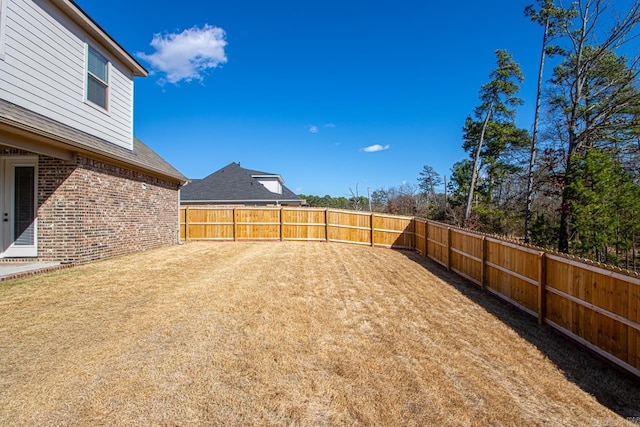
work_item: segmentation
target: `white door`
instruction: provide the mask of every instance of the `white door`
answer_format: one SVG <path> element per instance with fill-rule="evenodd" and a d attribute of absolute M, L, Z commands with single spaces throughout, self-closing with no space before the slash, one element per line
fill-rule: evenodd
<path fill-rule="evenodd" d="M 0 242 L 2 242 L 0 257 L 37 257 L 37 157 L 9 157 L 1 160 L 0 174 L 2 178 L 0 204 L 1 225 L 0 230 Z"/>

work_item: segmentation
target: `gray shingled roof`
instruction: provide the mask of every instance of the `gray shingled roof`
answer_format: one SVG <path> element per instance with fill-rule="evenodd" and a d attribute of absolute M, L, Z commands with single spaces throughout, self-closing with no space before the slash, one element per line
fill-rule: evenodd
<path fill-rule="evenodd" d="M 282 194 L 272 193 L 251 175 L 268 175 L 279 176 L 275 174 L 241 168 L 239 164 L 234 162 L 204 178 L 190 181 L 181 191 L 181 201 L 186 202 L 282 202 L 301 202 L 300 198 L 288 188 L 282 185 Z"/>
<path fill-rule="evenodd" d="M 62 144 L 68 150 L 95 154 L 116 160 L 136 167 L 153 175 L 159 175 L 180 182 L 186 182 L 187 178 L 138 139 L 134 137 L 132 150 L 121 147 L 97 137 L 78 130 L 22 107 L 0 99 L 0 123 L 5 124 L 17 129 L 30 132 Z"/>

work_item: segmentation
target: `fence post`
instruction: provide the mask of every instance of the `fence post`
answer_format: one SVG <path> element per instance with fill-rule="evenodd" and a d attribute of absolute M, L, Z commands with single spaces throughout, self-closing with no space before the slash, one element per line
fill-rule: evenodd
<path fill-rule="evenodd" d="M 325 240 L 328 244 L 329 240 L 329 209 L 327 208 L 325 208 Z"/>
<path fill-rule="evenodd" d="M 283 221 L 283 208 L 281 207 L 279 212 L 280 218 L 280 241 L 283 241 L 283 226 L 284 228 Z"/>
<path fill-rule="evenodd" d="M 236 208 L 232 208 L 233 220 L 233 237 L 234 241 L 237 241 L 237 223 L 236 212 Z"/>
<path fill-rule="evenodd" d="M 546 294 L 545 290 L 546 284 L 546 254 L 544 251 L 539 253 L 539 260 L 538 281 L 538 322 L 540 325 L 544 325 L 544 320 L 546 313 Z"/>
<path fill-rule="evenodd" d="M 452 237 L 451 227 L 447 227 L 447 268 L 450 272 L 451 270 L 451 264 L 452 264 L 451 260 L 452 256 L 451 245 L 451 235 Z"/>
<path fill-rule="evenodd" d="M 375 214 L 373 213 L 371 213 L 370 218 L 370 230 L 371 228 L 370 235 L 370 244 L 373 248 L 375 246 L 374 229 L 374 218 Z"/>
<path fill-rule="evenodd" d="M 425 221 L 425 249 L 424 256 L 428 258 L 429 256 L 428 250 L 429 246 L 429 222 L 426 218 Z"/>
<path fill-rule="evenodd" d="M 189 206 L 185 207 L 185 241 L 188 241 L 189 239 Z"/>
<path fill-rule="evenodd" d="M 413 232 L 412 237 L 413 235 L 412 243 L 412 247 L 414 251 L 417 250 L 417 235 L 416 237 L 417 232 L 416 221 L 416 217 L 414 216 L 411 221 Z"/>
<path fill-rule="evenodd" d="M 481 268 L 481 288 L 484 292 L 486 285 L 486 279 L 487 281 L 486 272 L 487 250 L 487 243 L 486 236 L 482 236 L 482 245 Z"/>

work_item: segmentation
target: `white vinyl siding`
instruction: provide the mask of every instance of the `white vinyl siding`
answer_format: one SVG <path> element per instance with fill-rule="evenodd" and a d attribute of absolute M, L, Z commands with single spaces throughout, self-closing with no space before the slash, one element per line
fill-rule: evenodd
<path fill-rule="evenodd" d="M 268 177 L 261 177 L 256 179 L 267 189 L 273 193 L 282 194 L 282 186 L 280 182 L 276 177 L 272 178 Z"/>
<path fill-rule="evenodd" d="M 6 29 L 5 60 L 0 62 L 0 98 L 4 99 L 60 122 L 131 150 L 133 142 L 133 73 L 101 50 L 99 45 L 51 4 L 47 1 L 15 0 L 0 0 L 8 5 L 5 20 Z M 108 61 L 107 92 L 107 109 L 98 108 L 87 100 L 87 45 L 91 46 Z"/>
<path fill-rule="evenodd" d="M 4 60 L 5 33 L 5 22 L 6 6 L 7 0 L 0 0 L 0 60 Z"/>

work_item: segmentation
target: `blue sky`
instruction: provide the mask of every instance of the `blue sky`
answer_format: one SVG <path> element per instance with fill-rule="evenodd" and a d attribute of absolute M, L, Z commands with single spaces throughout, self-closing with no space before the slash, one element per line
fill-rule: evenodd
<path fill-rule="evenodd" d="M 134 131 L 143 140 L 189 178 L 201 178 L 232 162 L 240 162 L 243 167 L 281 174 L 289 188 L 303 194 L 347 196 L 357 188 L 359 192 L 416 183 L 423 165 L 432 165 L 441 175 L 449 175 L 451 166 L 466 155 L 461 148 L 461 126 L 478 102 L 478 91 L 495 65 L 494 49 L 508 49 L 520 64 L 526 76 L 520 96 L 527 102 L 518 112 L 518 125 L 531 128 L 541 29 L 523 16 L 523 8 L 534 0 L 430 2 L 397 0 L 249 1 L 161 1 L 149 2 L 76 0 L 80 6 L 151 72 L 148 77 L 135 79 Z"/>

